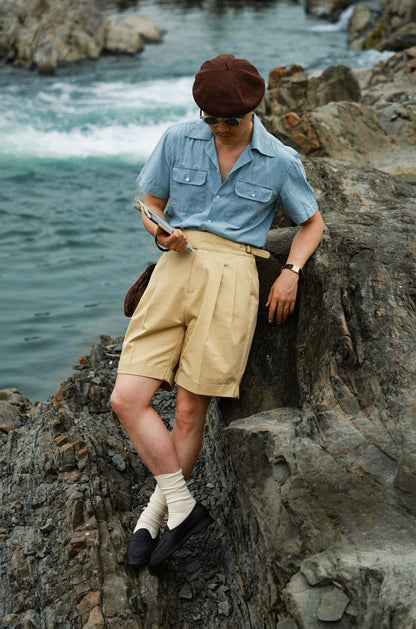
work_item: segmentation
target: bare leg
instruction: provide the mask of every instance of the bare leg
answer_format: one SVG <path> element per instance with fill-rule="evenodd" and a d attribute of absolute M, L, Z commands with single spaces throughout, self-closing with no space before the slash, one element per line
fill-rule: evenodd
<path fill-rule="evenodd" d="M 194 512 L 194 507 L 198 509 L 197 522 L 192 524 L 194 531 L 200 530 L 201 523 L 206 527 L 212 520 L 207 513 L 202 506 L 197 507 L 187 487 L 184 479 L 189 477 L 198 457 L 201 447 L 205 417 L 210 398 L 193 394 L 178 386 L 174 427 L 171 435 L 151 405 L 152 397 L 160 384 L 159 380 L 123 374 L 119 374 L 111 399 L 111 403 L 139 456 L 155 477 L 158 484 L 155 491 L 137 523 L 128 547 L 128 557 L 132 565 L 145 565 L 153 548 L 152 544 L 143 537 L 142 529 L 146 529 L 155 541 L 164 513 L 164 504 L 168 507 L 168 528 L 172 530 L 186 520 L 190 526 L 187 516 Z"/>
<path fill-rule="evenodd" d="M 111 397 L 111 402 L 113 409 L 118 416 L 139 456 L 153 475 L 173 473 L 179 470 L 181 466 L 176 453 L 171 436 L 164 424 L 151 405 L 152 397 L 160 384 L 159 380 L 134 375 L 118 374 L 115 388 Z"/>
<path fill-rule="evenodd" d="M 182 468 L 185 479 L 189 477 L 198 457 L 201 447 L 205 417 L 210 400 L 210 396 L 203 396 L 192 393 L 181 387 L 177 391 L 175 422 L 171 435 L 151 405 L 152 397 L 160 384 L 159 380 L 132 375 L 118 374 L 116 384 L 111 399 L 112 405 L 140 457 L 153 475 L 172 473 Z"/>
<path fill-rule="evenodd" d="M 203 396 L 192 393 L 178 385 L 177 392 L 176 409 L 174 426 L 172 432 L 172 439 L 176 453 L 182 469 L 185 479 L 189 478 L 197 460 L 201 448 L 205 418 L 209 403 L 211 398 L 208 396 Z"/>

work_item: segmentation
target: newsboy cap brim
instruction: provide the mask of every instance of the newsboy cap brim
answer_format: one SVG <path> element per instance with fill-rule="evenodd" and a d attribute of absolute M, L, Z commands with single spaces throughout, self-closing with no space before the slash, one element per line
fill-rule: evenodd
<path fill-rule="evenodd" d="M 265 90 L 265 82 L 255 67 L 248 61 L 244 59 L 239 59 L 230 54 L 222 54 L 212 59 L 205 61 L 196 75 L 193 86 L 193 97 L 198 107 L 206 113 L 220 117 L 228 117 L 242 115 L 255 110 L 263 98 Z"/>

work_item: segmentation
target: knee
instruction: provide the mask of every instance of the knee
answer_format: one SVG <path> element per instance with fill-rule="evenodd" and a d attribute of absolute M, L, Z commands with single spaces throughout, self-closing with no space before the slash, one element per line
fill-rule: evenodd
<path fill-rule="evenodd" d="M 184 433 L 198 432 L 202 430 L 204 422 L 205 415 L 201 416 L 199 408 L 190 401 L 187 400 L 183 401 L 178 401 L 176 406 L 175 417 L 175 424 L 177 429 Z"/>
<path fill-rule="evenodd" d="M 110 404 L 114 413 L 116 414 L 121 424 L 125 427 L 127 423 L 128 424 L 131 413 L 135 406 L 129 396 L 127 395 L 116 386 L 113 391 L 110 398 Z"/>
<path fill-rule="evenodd" d="M 125 407 L 125 402 L 122 395 L 118 391 L 117 387 L 115 387 L 110 397 L 110 404 L 114 413 L 119 417 L 119 420 L 123 415 L 123 411 Z"/>

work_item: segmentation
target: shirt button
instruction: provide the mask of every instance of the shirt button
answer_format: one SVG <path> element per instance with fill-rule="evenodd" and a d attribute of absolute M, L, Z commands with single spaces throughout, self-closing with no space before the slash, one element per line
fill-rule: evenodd
<path fill-rule="evenodd" d="M 251 193 L 253 194 L 250 196 L 255 197 L 256 196 L 255 193 Z"/>
<path fill-rule="evenodd" d="M 187 182 L 191 179 L 189 177 L 186 177 L 185 181 Z"/>
<path fill-rule="evenodd" d="M 209 218 L 207 222 L 209 223 L 212 223 L 212 220 L 210 219 Z"/>
<path fill-rule="evenodd" d="M 216 198 L 219 199 L 221 198 L 220 195 L 217 195 Z"/>

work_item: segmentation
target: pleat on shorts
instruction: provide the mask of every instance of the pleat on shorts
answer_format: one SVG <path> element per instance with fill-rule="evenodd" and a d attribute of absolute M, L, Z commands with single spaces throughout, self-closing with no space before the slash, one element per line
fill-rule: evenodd
<path fill-rule="evenodd" d="M 245 251 L 245 246 L 209 233 L 187 230 L 186 234 L 195 249 L 178 254 L 172 251 L 164 253 L 159 260 L 146 290 L 130 322 L 124 340 L 118 369 L 119 373 L 145 376 L 161 380 L 164 388 L 172 389 L 175 383 L 196 394 L 225 397 L 238 397 L 240 383 L 245 369 L 256 324 L 258 308 L 258 275 L 254 256 Z"/>

